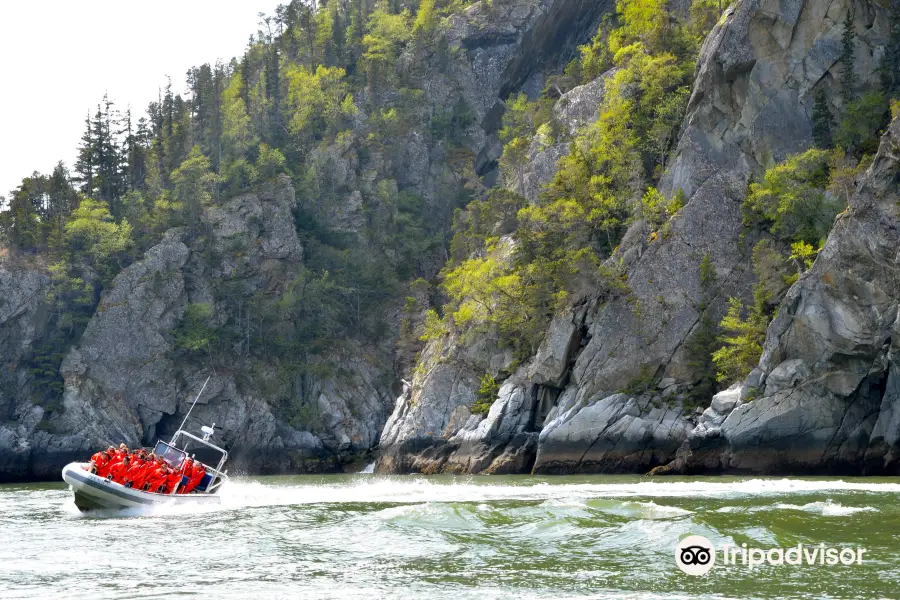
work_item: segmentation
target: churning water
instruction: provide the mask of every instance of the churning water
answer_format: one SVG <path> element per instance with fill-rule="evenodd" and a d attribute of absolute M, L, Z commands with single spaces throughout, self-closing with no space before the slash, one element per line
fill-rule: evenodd
<path fill-rule="evenodd" d="M 231 481 L 222 491 L 222 505 L 205 509 L 161 507 L 148 511 L 81 515 L 64 484 L 0 485 L 0 598 L 144 598 L 188 596 L 214 598 L 553 598 L 576 597 L 682 598 L 707 597 L 763 598 L 808 597 L 857 598 L 900 596 L 900 479 L 787 479 L 595 477 L 391 477 L 360 475 L 248 478 Z M 820 545 L 862 547 L 867 550 L 862 565 L 767 565 L 755 568 L 717 564 L 706 577 L 692 577 L 675 568 L 674 545 L 687 534 L 703 535 L 714 543 L 765 548 Z"/>

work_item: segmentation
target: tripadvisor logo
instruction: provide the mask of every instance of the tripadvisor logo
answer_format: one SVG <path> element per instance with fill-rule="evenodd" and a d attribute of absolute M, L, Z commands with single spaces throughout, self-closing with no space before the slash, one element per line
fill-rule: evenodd
<path fill-rule="evenodd" d="M 866 548 L 852 547 L 834 548 L 820 544 L 816 546 L 807 546 L 800 544 L 787 548 L 775 548 L 765 549 L 748 547 L 746 543 L 739 546 L 731 544 L 721 545 L 718 550 L 721 554 L 721 564 L 727 566 L 741 566 L 751 569 L 766 564 L 774 566 L 785 565 L 824 565 L 828 566 L 862 564 Z M 717 551 L 712 542 L 703 536 L 691 535 L 679 541 L 675 549 L 675 563 L 686 574 L 698 576 L 707 574 L 715 564 Z"/>
<path fill-rule="evenodd" d="M 675 563 L 686 574 L 697 576 L 704 575 L 715 565 L 715 550 L 712 543 L 704 536 L 691 535 L 681 540 L 677 545 L 675 551 Z"/>

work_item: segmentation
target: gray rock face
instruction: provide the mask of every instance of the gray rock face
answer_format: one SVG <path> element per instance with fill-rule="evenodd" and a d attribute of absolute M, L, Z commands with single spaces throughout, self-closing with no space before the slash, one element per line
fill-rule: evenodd
<path fill-rule="evenodd" d="M 754 394 L 762 396 L 735 408 L 712 435 L 697 427 L 671 467 L 677 472 L 717 471 L 764 473 L 845 473 L 900 474 L 900 346 L 897 341 L 900 330 L 900 195 L 900 120 L 895 119 L 884 137 L 875 160 L 850 202 L 850 210 L 840 217 L 812 268 L 790 289 L 769 329 L 759 367 L 753 376 Z"/>
<path fill-rule="evenodd" d="M 39 337 L 47 319 L 44 297 L 49 280 L 44 270 L 35 265 L 8 259 L 0 263 L 0 354 L 3 358 L 4 365 L 0 372 L 0 482 L 28 477 L 28 458 L 35 440 L 28 434 L 42 421 L 44 409 L 29 402 L 31 393 L 27 383 L 27 367 L 24 362 L 35 341 Z"/>
<path fill-rule="evenodd" d="M 283 382 L 283 373 L 238 347 L 235 360 L 204 370 L 202 361 L 178 360 L 172 333 L 189 303 L 209 303 L 215 320 L 226 318 L 228 309 L 214 290 L 224 280 L 231 286 L 224 302 L 233 302 L 262 290 L 278 294 L 302 267 L 302 249 L 293 224 L 294 191 L 287 178 L 281 178 L 252 193 L 234 197 L 202 214 L 206 241 L 188 240 L 184 231 L 172 229 L 138 261 L 121 271 L 107 289 L 78 344 L 65 356 L 60 371 L 65 383 L 61 410 L 47 412 L 27 390 L 25 369 L 20 364 L 42 327 L 43 298 L 48 278 L 37 269 L 0 267 L 0 345 L 15 368 L 11 375 L 20 381 L 4 381 L 1 390 L 20 390 L 18 394 L 0 398 L 0 480 L 57 478 L 61 466 L 111 442 L 145 446 L 174 433 L 207 375 L 213 375 L 187 426 L 196 429 L 200 423 L 216 423 L 216 439 L 231 450 L 231 469 L 259 472 L 296 472 L 333 470 L 376 444 L 389 409 L 390 390 L 383 373 L 362 354 L 344 357 L 343 364 L 350 375 Z M 299 420 L 288 419 L 278 406 L 302 388 L 308 412 Z"/>
<path fill-rule="evenodd" d="M 481 119 L 481 128 L 476 134 L 473 147 L 477 154 L 476 171 L 483 175 L 492 169 L 502 150 L 497 138 L 504 107 L 503 101 L 511 92 L 521 89 L 540 90 L 543 86 L 538 83 L 545 73 L 559 70 L 570 58 L 566 51 L 588 40 L 596 30 L 596 26 L 603 14 L 614 10 L 614 1 L 604 0 L 586 3 L 581 0 L 495 0 L 491 2 L 475 2 L 461 14 L 450 17 L 448 40 L 450 46 L 465 52 L 466 60 L 459 63 L 454 72 L 454 80 Z"/>
<path fill-rule="evenodd" d="M 531 143 L 528 153 L 529 163 L 522 174 L 520 180 L 512 182 L 511 188 L 533 203 L 537 202 L 543 188 L 555 175 L 559 160 L 568 155 L 571 143 L 575 138 L 581 128 L 588 126 L 597 120 L 605 89 L 606 80 L 618 70 L 612 69 L 593 81 L 573 89 L 560 97 L 553 107 L 553 117 L 560 132 L 560 138 L 546 144 L 538 135 Z"/>
<path fill-rule="evenodd" d="M 529 470 L 534 461 L 537 433 L 528 433 L 533 417 L 532 387 L 511 380 L 502 386 L 487 415 L 471 415 L 464 404 L 457 405 L 438 436 L 419 431 L 417 437 L 396 425 L 404 421 L 416 422 L 446 414 L 446 410 L 422 409 L 410 419 L 410 399 L 401 397 L 393 415 L 386 426 L 381 444 L 387 451 L 382 453 L 376 464 L 376 471 L 396 473 L 417 472 L 421 473 L 496 474 L 521 473 Z M 419 400 L 434 405 L 436 398 L 419 396 Z M 455 399 L 471 402 L 474 396 L 456 395 Z M 452 391 L 446 402 L 452 402 L 454 398 Z M 415 403 L 411 410 L 417 411 Z"/>
<path fill-rule="evenodd" d="M 788 156 L 811 146 L 810 121 L 814 94 L 821 88 L 834 106 L 839 104 L 835 91 L 841 22 L 848 9 L 854 14 L 859 35 L 856 70 L 864 88 L 878 83 L 874 60 L 887 40 L 891 22 L 888 9 L 875 2 L 841 0 L 833 2 L 748 0 L 729 8 L 702 48 L 696 79 L 679 142 L 659 188 L 669 198 L 681 191 L 687 201 L 664 235 L 650 242 L 645 224 L 634 224 L 608 266 L 626 269 L 628 292 L 619 296 L 594 298 L 578 322 L 580 344 L 569 351 L 570 330 L 555 319 L 537 356 L 528 363 L 532 398 L 556 398 L 537 441 L 535 472 L 640 471 L 670 462 L 693 430 L 718 465 L 718 446 L 731 423 L 753 428 L 757 414 L 747 388 L 716 398 L 716 407 L 700 415 L 685 415 L 679 393 L 694 377 L 685 342 L 698 325 L 702 298 L 699 265 L 708 253 L 715 269 L 717 293 L 710 306 L 720 315 L 729 296 L 749 299 L 753 280 L 749 253 L 741 245 L 741 209 L 749 180 Z M 488 463 L 463 459 L 459 447 L 420 438 L 414 451 L 396 453 L 395 438 L 384 436 L 381 452 L 394 456 L 431 455 L 430 469 L 476 471 Z M 527 181 L 516 184 L 519 191 L 533 200 L 553 173 L 552 167 L 565 150 L 565 139 L 556 145 L 535 146 Z M 813 359 L 788 363 L 772 375 L 787 356 L 757 372 L 754 386 L 767 385 L 764 378 L 771 377 L 772 394 L 783 394 L 817 371 Z M 573 125 L 594 117 L 589 108 L 603 92 L 598 80 L 557 106 L 559 115 L 568 114 Z M 862 358 L 829 375 L 828 393 L 854 394 L 860 389 L 859 378 L 872 367 Z M 801 419 L 805 428 L 821 428 L 823 415 L 845 414 L 826 402 L 820 415 L 806 415 L 806 409 L 783 407 L 783 419 Z M 868 425 L 893 440 L 891 430 L 900 420 L 897 410 L 886 409 Z M 421 418 L 421 413 L 397 409 L 390 429 L 399 430 Z M 658 390 L 658 395 L 616 394 L 644 383 Z M 450 415 L 467 400 L 444 403 L 441 424 L 451 423 Z M 779 438 L 780 425 L 771 430 L 773 448 L 790 440 Z M 520 430 L 531 445 L 537 425 Z M 840 320 L 853 311 L 846 307 L 826 321 Z M 560 357 L 571 352 L 575 365 L 565 367 Z M 378 463 L 387 471 L 395 470 L 396 461 Z M 470 380 L 480 373 L 474 369 L 466 371 Z M 871 406 L 853 409 L 869 415 Z M 858 432 L 834 439 L 856 439 Z M 699 469 L 715 470 L 707 460 Z"/>
<path fill-rule="evenodd" d="M 66 381 L 63 415 L 55 423 L 60 430 L 82 432 L 86 439 L 118 439 L 132 446 L 142 440 L 146 431 L 152 438 L 155 426 L 164 414 L 173 414 L 176 408 L 176 384 L 173 364 L 168 355 L 170 343 L 165 336 L 183 314 L 185 297 L 183 269 L 190 253 L 178 230 L 169 232 L 159 244 L 147 251 L 144 259 L 130 266 L 119 274 L 97 308 L 96 315 L 87 326 L 79 346 L 71 351 L 63 361 L 61 372 Z"/>
<path fill-rule="evenodd" d="M 529 374 L 533 383 L 557 387 L 561 385 L 569 369 L 569 359 L 578 341 L 578 329 L 570 316 L 557 316 L 552 321 L 546 336 L 539 348 L 531 366 Z"/>
<path fill-rule="evenodd" d="M 600 116 L 599 111 L 604 95 L 607 80 L 618 72 L 619 68 L 612 68 L 593 81 L 577 87 L 562 95 L 553 107 L 553 116 L 570 137 L 574 137 L 582 127 L 593 124 Z"/>
<path fill-rule="evenodd" d="M 669 461 L 693 427 L 682 415 L 681 407 L 660 405 L 649 398 L 635 398 L 623 393 L 604 397 L 577 401 L 573 407 L 560 412 L 553 420 L 545 424 L 540 434 L 537 456 L 532 472 L 552 474 L 607 472 L 643 472 Z"/>
<path fill-rule="evenodd" d="M 643 373 L 689 380 L 691 374 L 683 343 L 698 322 L 697 306 L 701 300 L 699 264 L 708 252 L 716 272 L 719 295 L 713 307 L 721 311 L 721 300 L 730 296 L 748 298 L 753 276 L 748 254 L 740 248 L 741 218 L 740 208 L 750 177 L 811 145 L 810 118 L 814 90 L 822 86 L 830 96 L 833 78 L 837 77 L 836 52 L 843 15 L 853 7 L 858 31 L 864 31 L 856 55 L 868 55 L 886 41 L 890 21 L 885 10 L 871 3 L 749 0 L 730 8 L 704 44 L 682 134 L 674 156 L 660 186 L 668 198 L 681 189 L 689 201 L 672 223 L 671 234 L 649 244 L 645 235 L 630 236 L 622 243 L 620 255 L 628 267 L 628 282 L 633 294 L 600 305 L 592 318 L 591 341 L 578 359 L 572 378 L 593 390 L 617 390 Z M 857 72 L 865 85 L 875 84 L 878 77 L 870 60 L 858 59 Z"/>
<path fill-rule="evenodd" d="M 397 400 L 393 412 L 385 424 L 379 443 L 381 450 L 375 469 L 381 472 L 403 473 L 408 472 L 438 472 L 446 459 L 445 445 L 456 433 L 470 424 L 477 424 L 482 417 L 470 413 L 469 409 L 475 401 L 480 377 L 494 364 L 504 365 L 511 359 L 486 339 L 483 344 L 467 345 L 465 355 L 458 353 L 462 346 L 453 337 L 428 342 L 420 359 L 421 366 L 411 384 Z M 439 448 L 444 454 L 435 454 Z"/>

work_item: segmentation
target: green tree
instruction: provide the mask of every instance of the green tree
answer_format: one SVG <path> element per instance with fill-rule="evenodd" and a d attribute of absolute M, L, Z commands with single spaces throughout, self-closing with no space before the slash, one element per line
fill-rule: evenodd
<path fill-rule="evenodd" d="M 277 148 L 272 148 L 265 144 L 260 144 L 256 166 L 260 178 L 264 180 L 271 179 L 277 175 L 287 173 L 286 158 Z"/>
<path fill-rule="evenodd" d="M 205 352 L 211 355 L 211 346 L 216 344 L 219 334 L 214 324 L 214 313 L 213 306 L 208 303 L 191 303 L 186 306 L 183 315 L 174 332 L 175 342 L 178 347 L 188 352 Z"/>
<path fill-rule="evenodd" d="M 185 160 L 176 170 L 172 172 L 171 179 L 174 186 L 174 194 L 176 202 L 181 206 L 185 222 L 189 224 L 197 224 L 203 207 L 211 205 L 218 178 L 211 172 L 209 159 L 203 154 L 198 146 L 194 146 Z"/>
<path fill-rule="evenodd" d="M 435 6 L 435 0 L 421 0 L 413 27 L 414 33 L 422 35 L 428 35 L 434 30 L 437 25 L 437 16 Z"/>
<path fill-rule="evenodd" d="M 896 22 L 892 27 L 890 37 L 884 49 L 884 57 L 879 67 L 881 74 L 885 94 L 891 97 L 896 97 L 900 90 L 900 22 Z"/>
<path fill-rule="evenodd" d="M 855 51 L 856 35 L 854 21 L 851 11 L 848 10 L 844 19 L 841 40 L 841 51 L 838 58 L 838 63 L 841 67 L 840 84 L 840 93 L 845 109 L 857 98 L 856 92 L 858 84 L 858 77 L 855 70 Z"/>
<path fill-rule="evenodd" d="M 834 138 L 836 143 L 847 151 L 859 154 L 874 153 L 877 149 L 880 137 L 879 133 L 886 123 L 888 112 L 888 106 L 884 96 L 881 92 L 870 92 L 855 100 L 851 101 L 847 105 Z"/>
<path fill-rule="evenodd" d="M 832 135 L 832 131 L 834 127 L 834 121 L 824 89 L 821 88 L 816 91 L 812 116 L 812 135 L 813 141 L 816 147 L 822 149 L 829 149 L 833 147 Z"/>
<path fill-rule="evenodd" d="M 223 95 L 223 106 L 224 114 L 222 140 L 226 165 L 231 165 L 247 157 L 251 149 L 258 145 L 259 139 L 253 127 L 252 121 L 248 113 L 246 103 L 242 96 L 243 80 L 239 73 L 235 73 Z M 199 154 L 203 152 L 197 146 Z"/>
<path fill-rule="evenodd" d="M 824 150 L 812 149 L 804 153 L 791 156 L 786 161 L 767 171 L 762 182 L 750 184 L 750 191 L 744 203 L 745 223 L 763 225 L 781 240 L 802 241 L 819 246 L 830 230 L 835 217 L 844 207 L 836 197 L 825 193 L 829 180 L 830 153 Z"/>
<path fill-rule="evenodd" d="M 404 10 L 397 14 L 392 14 L 382 6 L 377 8 L 369 17 L 367 32 L 362 41 L 365 49 L 361 58 L 361 62 L 368 77 L 368 87 L 374 91 L 379 85 L 379 81 L 383 80 L 386 84 L 393 80 L 396 74 L 395 68 L 400 51 L 411 41 L 413 36 L 412 17 L 408 10 Z"/>
<path fill-rule="evenodd" d="M 525 94 L 521 92 L 507 99 L 499 136 L 504 145 L 503 151 L 499 162 L 507 187 L 514 188 L 521 185 L 525 169 L 529 161 L 528 153 L 531 141 L 541 125 L 549 119 L 549 110 L 550 104 L 545 101 L 530 102 Z"/>
<path fill-rule="evenodd" d="M 701 261 L 699 268 L 701 300 L 697 307 L 699 318 L 696 326 L 685 342 L 687 362 L 693 373 L 692 386 L 688 395 L 691 400 L 699 405 L 706 403 L 717 390 L 717 368 L 712 356 L 719 346 L 718 329 L 710 305 L 716 294 L 716 275 L 710 254 L 707 252 Z"/>
<path fill-rule="evenodd" d="M 65 224 L 65 233 L 69 249 L 107 277 L 110 278 L 124 266 L 127 260 L 126 252 L 133 246 L 132 228 L 126 219 L 117 224 L 105 202 L 83 198 L 78 208 L 74 210 L 69 221 Z"/>
<path fill-rule="evenodd" d="M 319 66 L 313 73 L 304 67 L 287 68 L 285 75 L 288 83 L 288 95 L 287 102 L 290 113 L 288 128 L 296 144 L 304 148 L 317 139 L 336 135 L 344 126 L 348 117 L 352 117 L 356 112 L 343 69 Z"/>
<path fill-rule="evenodd" d="M 713 353 L 713 358 L 718 370 L 717 378 L 721 382 L 733 382 L 743 380 L 758 363 L 761 355 L 769 318 L 765 313 L 766 298 L 758 291 L 754 304 L 748 312 L 746 318 L 742 317 L 743 306 L 738 298 L 730 298 L 727 314 L 719 324 L 724 333 L 719 339 L 724 345 Z"/>

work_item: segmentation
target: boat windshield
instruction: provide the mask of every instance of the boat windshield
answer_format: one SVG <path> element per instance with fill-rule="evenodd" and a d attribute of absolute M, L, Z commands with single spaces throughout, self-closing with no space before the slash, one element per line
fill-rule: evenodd
<path fill-rule="evenodd" d="M 184 452 L 162 441 L 158 441 L 154 451 L 157 456 L 161 456 L 167 463 L 176 469 L 180 467 L 184 460 L 186 455 Z"/>

